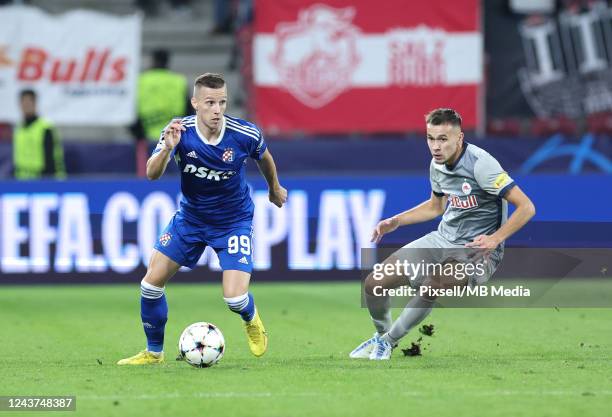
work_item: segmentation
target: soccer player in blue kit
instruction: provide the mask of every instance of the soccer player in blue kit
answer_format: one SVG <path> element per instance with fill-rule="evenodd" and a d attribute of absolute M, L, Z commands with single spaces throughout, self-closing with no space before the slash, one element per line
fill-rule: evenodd
<path fill-rule="evenodd" d="M 254 124 L 224 114 L 227 106 L 227 88 L 222 75 L 207 73 L 195 79 L 192 102 L 196 115 L 173 120 L 164 130 L 157 146 L 147 163 L 147 177 L 152 180 L 160 178 L 171 158 L 174 158 L 181 172 L 181 186 L 182 196 L 179 209 L 157 241 L 145 276 L 141 282 L 141 316 L 148 347 L 134 356 L 119 361 L 118 365 L 144 365 L 164 362 L 163 345 L 168 309 L 165 296 L 165 285 L 181 266 L 194 267 L 207 245 L 217 252 L 223 273 L 222 281 L 224 299 L 230 310 L 240 315 L 244 323 L 250 350 L 256 357 L 266 353 L 268 342 L 267 335 L 252 296 L 248 291 L 252 265 L 252 222 L 254 206 L 245 177 L 246 160 L 248 156 L 255 160 L 269 187 L 269 200 L 280 208 L 287 200 L 287 191 L 279 183 L 273 158 L 266 146 L 261 132 Z"/>

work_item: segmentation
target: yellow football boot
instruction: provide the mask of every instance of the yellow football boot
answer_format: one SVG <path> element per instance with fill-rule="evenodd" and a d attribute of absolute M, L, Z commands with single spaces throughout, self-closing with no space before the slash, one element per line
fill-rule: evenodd
<path fill-rule="evenodd" d="M 253 318 L 250 322 L 244 322 L 248 341 L 249 347 L 252 353 L 257 357 L 262 356 L 267 350 L 268 343 L 268 339 L 266 331 L 257 310 Z"/>
<path fill-rule="evenodd" d="M 160 354 L 154 354 L 146 350 L 144 350 L 131 357 L 120 360 L 117 363 L 117 365 L 141 365 L 158 364 L 164 362 L 164 355 L 162 351 Z"/>

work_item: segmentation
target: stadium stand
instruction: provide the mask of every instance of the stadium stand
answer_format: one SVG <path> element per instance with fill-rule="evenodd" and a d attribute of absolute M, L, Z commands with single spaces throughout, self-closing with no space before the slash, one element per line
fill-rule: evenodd
<path fill-rule="evenodd" d="M 142 41 L 141 68 L 148 68 L 151 51 L 158 48 L 164 48 L 172 51 L 173 57 L 171 64 L 171 70 L 185 74 L 190 84 L 202 72 L 222 72 L 230 86 L 241 86 L 241 77 L 239 69 L 230 67 L 234 45 L 233 35 L 227 34 L 211 34 L 214 27 L 213 14 L 214 0 L 203 0 L 190 2 L 190 13 L 175 13 L 167 2 L 160 1 L 159 15 L 155 16 L 144 15 Z M 29 3 L 51 13 L 60 13 L 79 8 L 99 11 L 114 14 L 126 14 L 138 11 L 137 2 L 133 0 L 33 0 Z M 123 127 L 97 127 L 57 126 L 63 137 L 70 141 L 100 141 L 127 143 L 131 140 L 128 130 Z M 229 98 L 232 115 L 239 117 L 244 115 L 242 104 L 245 100 L 241 93 L 242 89 L 238 87 L 232 87 L 232 94 Z"/>

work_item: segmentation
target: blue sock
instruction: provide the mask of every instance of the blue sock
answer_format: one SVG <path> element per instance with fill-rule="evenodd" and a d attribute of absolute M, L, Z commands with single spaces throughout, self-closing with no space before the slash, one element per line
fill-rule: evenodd
<path fill-rule="evenodd" d="M 236 297 L 227 298 L 223 297 L 230 310 L 241 315 L 242 319 L 245 321 L 251 321 L 255 314 L 255 305 L 253 297 L 251 293 L 246 293 Z"/>
<path fill-rule="evenodd" d="M 167 321 L 168 308 L 163 288 L 156 287 L 144 281 L 141 282 L 141 317 L 145 334 L 147 338 L 147 350 L 151 352 L 162 352 L 163 348 L 165 325 Z"/>

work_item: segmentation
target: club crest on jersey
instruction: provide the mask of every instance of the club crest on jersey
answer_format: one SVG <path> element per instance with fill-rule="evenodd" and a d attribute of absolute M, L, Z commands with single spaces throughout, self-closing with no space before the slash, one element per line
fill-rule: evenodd
<path fill-rule="evenodd" d="M 234 152 L 233 148 L 229 148 L 229 147 L 225 149 L 223 154 L 222 156 L 222 160 L 227 163 L 230 163 L 234 161 Z"/>
<path fill-rule="evenodd" d="M 478 203 L 477 199 L 475 195 L 470 195 L 464 199 L 463 199 L 458 196 L 453 195 L 449 197 L 449 203 L 452 208 L 463 209 L 469 209 L 474 207 L 478 207 Z"/>
<path fill-rule="evenodd" d="M 471 193 L 472 189 L 471 185 L 466 181 L 464 181 L 462 185 L 462 190 L 465 195 L 469 195 Z"/>
<path fill-rule="evenodd" d="M 169 233 L 165 233 L 160 236 L 159 241 L 162 246 L 165 247 L 168 245 L 171 239 L 171 234 Z"/>

